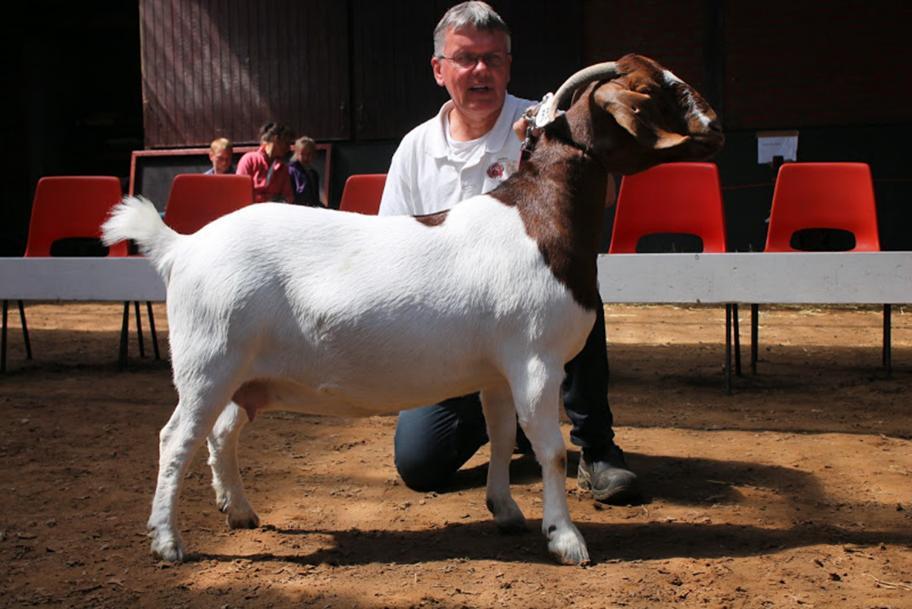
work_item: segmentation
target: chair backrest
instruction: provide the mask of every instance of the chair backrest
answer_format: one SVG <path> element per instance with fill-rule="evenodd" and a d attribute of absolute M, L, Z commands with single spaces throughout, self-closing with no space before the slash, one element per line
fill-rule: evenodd
<path fill-rule="evenodd" d="M 386 174 L 357 174 L 349 176 L 345 183 L 340 203 L 340 210 L 371 215 L 377 215 L 386 179 Z"/>
<path fill-rule="evenodd" d="M 773 197 L 765 251 L 772 252 L 801 251 L 791 246 L 792 236 L 801 229 L 830 229 L 848 231 L 855 237 L 855 247 L 850 251 L 880 251 L 878 232 L 876 208 L 870 167 L 865 163 L 788 163 L 781 166 L 778 174 Z"/>
<path fill-rule="evenodd" d="M 41 178 L 36 186 L 25 253 L 26 257 L 46 257 L 51 255 L 51 246 L 58 240 L 70 238 L 88 238 L 101 239 L 101 227 L 113 206 L 120 202 L 122 195 L 120 179 L 110 176 L 54 176 Z M 108 256 L 127 256 L 127 244 L 123 241 L 108 248 Z"/>
<path fill-rule="evenodd" d="M 165 209 L 164 222 L 180 234 L 192 234 L 213 220 L 251 204 L 254 198 L 252 177 L 245 175 L 232 175 L 178 174 L 173 180 Z"/>
<path fill-rule="evenodd" d="M 698 236 L 703 242 L 703 252 L 726 252 L 725 224 L 718 170 L 714 163 L 669 163 L 660 165 L 622 179 L 617 204 L 609 253 L 636 253 L 638 242 L 645 236 L 657 234 L 684 234 Z"/>

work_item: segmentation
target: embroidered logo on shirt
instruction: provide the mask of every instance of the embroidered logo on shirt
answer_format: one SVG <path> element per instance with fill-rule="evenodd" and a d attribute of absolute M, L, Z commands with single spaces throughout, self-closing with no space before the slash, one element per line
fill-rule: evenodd
<path fill-rule="evenodd" d="M 492 179 L 503 179 L 504 175 L 504 166 L 500 161 L 496 161 L 487 168 L 487 176 Z"/>
<path fill-rule="evenodd" d="M 487 168 L 486 173 L 487 177 L 493 180 L 497 180 L 502 181 L 506 179 L 518 170 L 518 163 L 506 157 L 502 157 L 493 163 Z"/>

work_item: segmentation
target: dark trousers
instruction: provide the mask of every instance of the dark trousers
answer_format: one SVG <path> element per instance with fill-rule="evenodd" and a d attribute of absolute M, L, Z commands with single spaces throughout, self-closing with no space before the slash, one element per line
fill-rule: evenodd
<path fill-rule="evenodd" d="M 398 419 L 394 442 L 396 467 L 405 484 L 414 490 L 423 491 L 437 490 L 444 486 L 452 476 L 488 439 L 479 393 L 444 400 L 437 404 L 401 412 Z M 588 457 L 596 459 L 613 444 L 612 416 L 607 399 L 608 372 L 604 312 L 600 301 L 595 324 L 582 351 L 565 366 L 566 377 L 562 385 L 563 400 L 566 412 L 572 423 L 571 442 L 587 451 Z"/>

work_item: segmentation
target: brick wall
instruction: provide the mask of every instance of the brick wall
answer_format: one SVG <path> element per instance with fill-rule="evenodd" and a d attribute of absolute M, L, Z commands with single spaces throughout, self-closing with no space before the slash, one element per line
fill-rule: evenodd
<path fill-rule="evenodd" d="M 768 0 L 764 2 L 727 2 L 725 14 L 724 99 L 727 125 L 731 128 L 760 128 L 881 124 L 912 120 L 912 106 L 910 102 L 909 63 L 912 59 L 912 44 L 909 39 L 909 27 L 912 22 L 912 3 L 883 1 L 799 2 L 783 0 Z"/>

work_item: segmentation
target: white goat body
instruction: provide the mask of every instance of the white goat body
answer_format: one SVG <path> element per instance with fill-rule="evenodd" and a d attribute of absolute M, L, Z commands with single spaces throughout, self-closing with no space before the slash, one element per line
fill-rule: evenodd
<path fill-rule="evenodd" d="M 171 347 L 176 377 L 219 373 L 219 382 L 238 389 L 251 381 L 268 388 L 269 400 L 255 404 L 255 409 L 278 408 L 317 414 L 365 416 L 390 413 L 477 391 L 503 380 L 506 367 L 530 353 L 549 352 L 565 363 L 582 348 L 595 314 L 582 308 L 543 262 L 535 241 L 526 235 L 518 211 L 484 194 L 459 204 L 440 226 L 427 226 L 410 217 L 371 217 L 275 203 L 254 205 L 216 220 L 191 236 L 178 235 L 162 223 L 150 202 L 130 198 L 117 208 L 105 228 L 109 240 L 146 233 L 146 254 L 168 280 L 167 295 Z"/>

